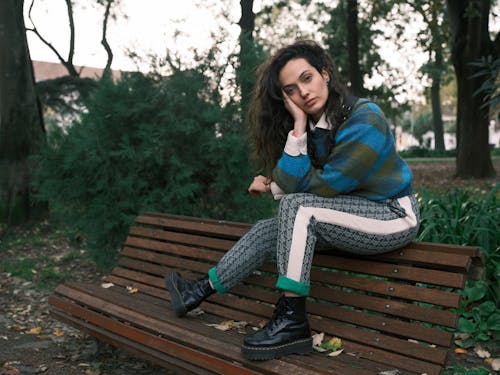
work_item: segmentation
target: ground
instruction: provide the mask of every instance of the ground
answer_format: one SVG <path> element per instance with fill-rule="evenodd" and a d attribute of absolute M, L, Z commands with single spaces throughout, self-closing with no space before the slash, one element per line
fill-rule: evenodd
<path fill-rule="evenodd" d="M 38 374 L 57 375 L 153 375 L 173 374 L 173 372 L 134 358 L 119 350 L 115 350 L 107 346 L 100 346 L 90 337 L 53 319 L 48 312 L 47 298 L 53 287 L 63 280 L 80 281 L 100 283 L 103 275 L 94 264 L 84 257 L 77 245 L 68 243 L 64 236 L 52 230 L 48 223 L 43 223 L 34 228 L 20 228 L 18 233 L 19 241 L 2 244 L 2 233 L 0 233 L 0 264 L 5 264 L 18 257 L 21 252 L 28 260 L 26 264 L 18 264 L 19 272 L 28 272 L 21 278 L 0 270 L 0 375 Z M 453 162 L 439 163 L 412 163 L 416 189 L 443 189 L 472 187 L 488 191 L 498 180 L 492 179 L 479 181 L 463 180 L 453 177 Z M 489 368 L 473 350 L 465 354 L 456 354 L 451 363 L 469 368 L 474 367 L 482 367 Z M 500 172 L 500 162 L 497 158 L 495 168 Z M 29 241 L 29 236 L 33 237 L 34 241 Z"/>

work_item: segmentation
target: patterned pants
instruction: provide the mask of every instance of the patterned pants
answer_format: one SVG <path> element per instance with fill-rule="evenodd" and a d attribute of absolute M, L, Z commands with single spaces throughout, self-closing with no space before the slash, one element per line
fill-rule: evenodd
<path fill-rule="evenodd" d="M 382 201 L 371 201 L 364 198 L 350 195 L 343 195 L 330 198 L 326 198 L 304 193 L 286 194 L 281 200 L 277 217 L 257 222 L 221 259 L 216 266 L 209 271 L 209 276 L 216 290 L 221 293 L 226 292 L 266 262 L 276 260 L 278 272 L 277 287 L 304 296 L 309 294 L 310 272 L 315 248 L 334 248 L 357 254 L 366 255 L 378 254 L 396 249 L 410 243 L 417 235 L 419 223 L 419 211 L 417 201 L 413 195 L 401 198 Z"/>

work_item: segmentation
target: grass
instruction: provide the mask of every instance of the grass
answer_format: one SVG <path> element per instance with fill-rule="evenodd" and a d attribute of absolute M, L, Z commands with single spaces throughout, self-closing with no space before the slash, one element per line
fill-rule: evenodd
<path fill-rule="evenodd" d="M 17 228 L 6 231 L 0 239 L 0 271 L 25 280 L 34 282 L 37 289 L 52 289 L 60 283 L 70 278 L 72 274 L 64 270 L 65 266 L 83 257 L 81 251 L 76 247 L 69 247 L 60 239 L 68 237 L 68 232 L 61 230 L 54 230 L 46 221 L 26 226 L 22 228 Z"/>

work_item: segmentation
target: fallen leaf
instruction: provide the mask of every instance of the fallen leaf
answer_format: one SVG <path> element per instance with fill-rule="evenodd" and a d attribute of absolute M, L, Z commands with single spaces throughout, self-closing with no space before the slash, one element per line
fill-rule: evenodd
<path fill-rule="evenodd" d="M 63 333 L 65 332 L 59 329 L 56 329 L 53 334 L 57 337 L 61 337 L 64 336 L 65 333 Z"/>
<path fill-rule="evenodd" d="M 497 358 L 493 360 L 490 365 L 491 365 L 492 369 L 495 371 L 500 371 L 500 358 Z"/>
<path fill-rule="evenodd" d="M 419 341 L 412 339 L 408 339 L 408 342 L 410 342 L 414 343 L 419 344 Z"/>
<path fill-rule="evenodd" d="M 341 354 L 344 350 L 345 349 L 339 349 L 341 350 L 337 350 L 332 352 L 327 355 L 330 357 L 335 357 Z"/>
<path fill-rule="evenodd" d="M 336 337 L 334 337 L 327 341 L 327 342 L 322 344 L 321 346 L 326 349 L 329 350 L 335 351 L 339 350 L 342 346 L 342 342 L 340 338 Z"/>
<path fill-rule="evenodd" d="M 101 286 L 102 288 L 106 288 L 106 289 L 111 287 L 115 285 L 112 283 L 102 283 Z"/>
<path fill-rule="evenodd" d="M 322 343 L 324 339 L 324 333 L 322 332 L 320 333 L 314 334 L 312 337 L 313 343 L 313 347 L 319 346 L 318 347 L 322 344 Z"/>
<path fill-rule="evenodd" d="M 40 327 L 35 327 L 33 328 L 26 332 L 26 333 L 34 335 L 40 335 L 41 331 L 42 333 L 42 328 Z"/>
<path fill-rule="evenodd" d="M 208 326 L 210 326 L 222 331 L 225 331 L 229 330 L 233 327 L 234 323 L 234 321 L 232 320 L 227 320 L 217 324 L 208 324 Z"/>
<path fill-rule="evenodd" d="M 402 373 L 398 370 L 397 369 L 393 370 L 380 372 L 376 375 L 398 375 Z"/>
<path fill-rule="evenodd" d="M 461 348 L 457 348 L 453 351 L 455 351 L 455 353 L 460 354 L 467 354 L 468 351 L 465 349 Z"/>
<path fill-rule="evenodd" d="M 138 292 L 138 288 L 133 287 L 129 286 L 127 286 L 127 290 L 129 294 L 134 294 Z"/>
<path fill-rule="evenodd" d="M 491 355 L 488 351 L 483 349 L 482 347 L 478 346 L 477 345 L 474 349 L 474 351 L 478 357 L 483 358 L 490 358 L 491 356 Z"/>
<path fill-rule="evenodd" d="M 316 351 L 321 352 L 325 352 L 328 350 L 326 349 L 325 349 L 320 346 L 313 346 L 313 349 Z"/>

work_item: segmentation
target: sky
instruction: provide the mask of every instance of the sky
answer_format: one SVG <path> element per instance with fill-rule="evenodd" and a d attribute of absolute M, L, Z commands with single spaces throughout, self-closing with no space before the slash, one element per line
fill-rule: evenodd
<path fill-rule="evenodd" d="M 132 50 L 141 56 L 149 53 L 162 54 L 168 49 L 172 50 L 181 49 L 186 51 L 193 46 L 202 50 L 210 48 L 211 40 L 207 37 L 218 28 L 215 16 L 220 13 L 221 2 L 197 1 L 210 6 L 196 7 L 196 1 L 186 0 L 179 2 L 160 0 L 121 0 L 122 5 L 119 9 L 115 20 L 110 19 L 108 23 L 107 39 L 112 48 L 114 56 L 112 68 L 122 70 L 136 70 L 134 63 L 127 55 L 126 49 Z M 74 8 L 75 33 L 76 37 L 73 64 L 97 67 L 105 67 L 107 56 L 101 42 L 104 7 L 93 5 L 96 0 L 78 1 Z M 69 46 L 68 40 L 69 28 L 66 6 L 64 0 L 36 0 L 31 13 L 32 23 L 27 17 L 31 0 L 25 0 L 25 23 L 28 28 L 34 24 L 42 36 L 56 47 L 63 57 L 67 57 Z M 56 55 L 31 32 L 28 32 L 28 42 L 32 60 L 58 62 Z M 239 18 L 239 1 L 234 1 L 234 8 L 228 10 L 233 24 L 226 25 L 233 35 L 237 35 L 239 28 L 236 23 Z"/>
<path fill-rule="evenodd" d="M 229 33 L 226 41 L 227 53 L 233 52 L 237 45 L 237 40 L 240 29 L 237 23 L 241 15 L 239 0 L 220 1 L 216 0 L 120 0 L 121 4 L 117 11 L 116 19 L 109 19 L 107 37 L 114 54 L 112 68 L 120 70 L 146 70 L 149 64 L 138 65 L 128 57 L 127 50 L 131 50 L 140 56 L 145 56 L 149 53 L 164 56 L 166 51 L 178 52 L 188 60 L 192 54 L 189 49 L 196 48 L 201 51 L 207 50 L 212 44 L 210 34 L 217 31 L 222 26 Z M 405 94 L 397 98 L 400 102 L 410 99 L 421 102 L 422 82 L 417 73 L 418 69 L 429 57 L 421 51 L 415 41 L 418 27 L 408 27 L 405 46 L 399 47 L 385 41 L 378 41 L 381 55 L 394 69 L 372 79 L 367 85 L 378 85 L 391 75 L 399 77 L 406 85 Z M 78 65 L 104 68 L 107 56 L 101 44 L 102 23 L 104 12 L 104 6 L 95 5 L 96 0 L 77 0 L 74 9 L 74 17 L 76 34 L 74 64 Z M 33 23 L 27 16 L 31 0 L 25 0 L 25 23 L 28 28 L 34 26 L 66 59 L 69 47 L 69 27 L 65 0 L 35 0 L 31 15 Z M 58 62 L 57 56 L 31 32 L 27 32 L 31 59 L 45 61 Z M 258 12 L 263 0 L 255 0 L 254 11 Z M 229 18 L 223 19 L 219 16 L 223 11 L 227 12 Z M 224 3 L 227 7 L 222 9 Z"/>

